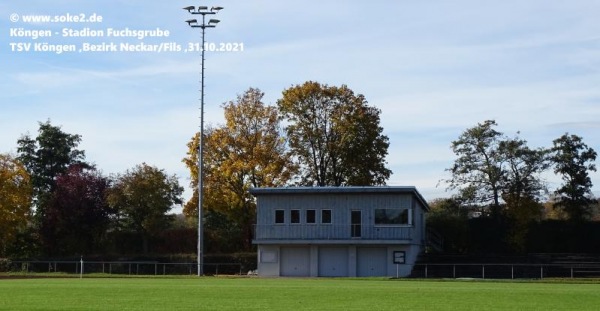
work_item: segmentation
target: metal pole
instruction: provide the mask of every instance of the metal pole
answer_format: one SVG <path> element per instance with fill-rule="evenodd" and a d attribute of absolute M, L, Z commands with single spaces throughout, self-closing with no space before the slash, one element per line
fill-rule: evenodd
<path fill-rule="evenodd" d="M 205 58 L 204 54 L 205 36 L 205 16 L 203 13 L 202 18 L 202 35 L 201 58 L 201 86 L 200 127 L 199 147 L 198 164 L 198 193 L 199 197 L 198 208 L 198 224 L 197 267 L 197 275 L 202 277 L 203 273 L 203 220 L 203 156 L 204 134 L 203 126 L 204 122 L 204 64 Z"/>
<path fill-rule="evenodd" d="M 195 15 L 202 15 L 202 23 L 198 25 L 196 20 L 191 20 L 187 21 L 190 26 L 194 28 L 202 28 L 201 38 L 202 36 L 201 57 L 201 83 L 200 128 L 198 154 L 198 161 L 197 165 L 198 169 L 198 231 L 197 258 L 197 276 L 203 276 L 203 253 L 204 249 L 203 232 L 203 178 L 204 174 L 203 169 L 204 130 L 204 89 L 205 85 L 204 81 L 205 43 L 205 28 L 214 28 L 219 21 L 211 19 L 206 25 L 205 15 L 214 15 L 224 7 L 212 7 L 209 12 L 207 6 L 199 6 L 197 11 L 193 11 L 196 7 L 192 6 L 184 8 L 184 9 Z"/>

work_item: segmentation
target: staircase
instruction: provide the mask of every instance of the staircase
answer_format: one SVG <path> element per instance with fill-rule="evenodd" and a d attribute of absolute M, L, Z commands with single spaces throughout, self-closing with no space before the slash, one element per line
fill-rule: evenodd
<path fill-rule="evenodd" d="M 428 227 L 426 233 L 426 248 L 425 252 L 428 253 L 439 253 L 443 252 L 443 247 L 444 241 L 443 236 L 433 229 Z"/>

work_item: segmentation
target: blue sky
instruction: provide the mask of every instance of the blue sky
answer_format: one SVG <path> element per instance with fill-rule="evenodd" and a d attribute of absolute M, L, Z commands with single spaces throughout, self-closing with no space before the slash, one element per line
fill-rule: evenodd
<path fill-rule="evenodd" d="M 221 105 L 253 86 L 265 91 L 265 103 L 274 104 L 285 88 L 311 80 L 332 85 L 346 84 L 381 110 L 384 132 L 390 139 L 388 162 L 393 172 L 389 185 L 415 185 L 427 200 L 451 195 L 437 181 L 448 177 L 445 171 L 455 159 L 449 144 L 467 128 L 488 119 L 497 120 L 500 130 L 511 137 L 520 131 L 531 147 L 549 147 L 554 139 L 566 132 L 580 135 L 589 146 L 600 151 L 600 21 L 600 2 L 592 0 L 550 1 L 347 1 L 311 0 L 291 2 L 226 0 L 197 2 L 183 1 L 96 0 L 92 1 L 5 1 L 0 6 L 2 41 L 0 48 L 0 152 L 16 152 L 16 140 L 24 133 L 36 134 L 39 121 L 50 120 L 67 132 L 82 135 L 87 158 L 107 174 L 120 173 L 142 162 L 154 165 L 180 177 L 183 185 L 188 185 L 188 173 L 181 160 L 185 156 L 187 143 L 199 126 L 199 84 L 200 54 L 177 52 L 128 52 L 84 53 L 19 52 L 11 51 L 10 43 L 22 42 L 81 45 L 85 42 L 173 43 L 183 45 L 200 41 L 199 29 L 190 29 L 184 21 L 192 16 L 181 8 L 190 5 L 225 6 L 215 17 L 221 20 L 216 29 L 207 30 L 207 42 L 244 44 L 243 52 L 206 52 L 205 122 L 216 125 L 223 121 Z M 124 38 L 65 38 L 58 36 L 36 39 L 10 36 L 10 28 L 60 31 L 64 28 L 83 29 L 96 29 L 169 30 L 169 37 L 144 39 Z M 95 24 L 10 22 L 12 14 L 62 15 L 67 14 L 101 14 L 104 22 Z M 556 188 L 561 180 L 548 173 L 550 189 Z M 600 183 L 600 175 L 593 172 L 592 182 Z M 593 190 L 599 195 L 599 183 Z"/>

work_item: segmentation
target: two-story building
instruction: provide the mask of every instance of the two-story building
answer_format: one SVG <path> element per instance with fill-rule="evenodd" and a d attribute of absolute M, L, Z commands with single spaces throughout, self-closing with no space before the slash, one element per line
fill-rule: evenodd
<path fill-rule="evenodd" d="M 425 214 L 429 208 L 426 202 L 415 187 L 402 187 L 383 186 L 379 187 L 308 187 L 256 188 L 249 190 L 257 199 L 257 220 L 254 243 L 258 246 L 258 275 L 263 276 L 297 276 L 314 277 L 318 276 L 337 277 L 386 276 L 406 276 L 410 274 L 415 261 L 425 243 Z"/>

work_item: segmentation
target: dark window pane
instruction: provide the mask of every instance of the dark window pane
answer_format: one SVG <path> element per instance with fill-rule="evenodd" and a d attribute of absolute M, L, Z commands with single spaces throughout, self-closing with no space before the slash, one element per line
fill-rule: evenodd
<path fill-rule="evenodd" d="M 306 223 L 316 223 L 316 210 L 306 210 Z"/>
<path fill-rule="evenodd" d="M 321 219 L 321 223 L 326 223 L 328 224 L 332 222 L 331 211 L 332 210 L 322 210 Z"/>
<path fill-rule="evenodd" d="M 392 225 L 409 224 L 409 209 L 375 209 L 375 225 Z"/>
<path fill-rule="evenodd" d="M 300 223 L 300 210 L 291 210 L 291 223 L 295 223 L 296 224 Z"/>
<path fill-rule="evenodd" d="M 284 210 L 276 210 L 275 213 L 275 223 L 280 224 L 285 223 Z"/>

